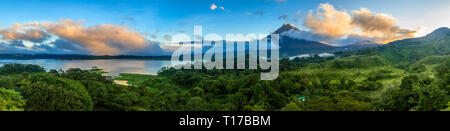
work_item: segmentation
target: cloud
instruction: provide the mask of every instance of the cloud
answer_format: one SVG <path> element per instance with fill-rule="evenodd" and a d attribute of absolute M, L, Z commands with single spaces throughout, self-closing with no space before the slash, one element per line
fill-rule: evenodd
<path fill-rule="evenodd" d="M 91 26 L 84 26 L 82 21 L 73 21 L 69 19 L 63 19 L 57 22 L 42 22 L 40 23 L 36 22 L 25 24 L 16 24 L 9 28 L 0 30 L 3 37 L 7 42 L 0 43 L 4 49 L 7 49 L 20 46 L 14 46 L 11 43 L 18 41 L 24 42 L 29 41 L 34 42 L 31 46 L 26 49 L 34 51 L 39 50 L 56 51 L 51 53 L 61 52 L 90 54 L 97 55 L 115 55 L 132 53 L 138 51 L 142 53 L 147 52 L 144 54 L 153 54 L 162 50 L 156 42 L 151 42 L 144 38 L 143 34 L 129 29 L 127 26 L 121 26 L 106 24 Z M 46 36 L 54 36 L 57 38 L 51 40 Z"/>
<path fill-rule="evenodd" d="M 156 29 L 154 33 L 141 33 L 145 36 L 148 36 L 154 39 L 157 39 L 160 32 L 161 31 L 157 29 L 157 31 Z"/>
<path fill-rule="evenodd" d="M 293 20 L 296 24 L 298 22 L 302 19 L 304 19 L 303 11 L 302 10 L 298 10 L 295 14 Z"/>
<path fill-rule="evenodd" d="M 40 25 L 48 32 L 56 35 L 62 38 L 72 41 L 85 47 L 89 50 L 94 54 L 99 55 L 111 55 L 120 54 L 122 49 L 139 48 L 143 48 L 146 43 L 141 33 L 129 30 L 127 26 L 117 26 L 109 24 L 97 25 L 98 26 L 87 27 L 83 26 L 80 21 L 73 21 L 69 19 L 63 19 L 56 23 L 50 22 L 45 22 Z"/>
<path fill-rule="evenodd" d="M 280 15 L 278 18 L 278 20 L 287 20 L 289 16 L 285 14 L 284 15 Z"/>
<path fill-rule="evenodd" d="M 71 41 L 64 39 L 58 39 L 50 43 L 50 46 L 43 45 L 39 46 L 38 47 L 46 49 L 48 52 L 57 53 L 77 54 L 90 54 L 90 51 L 86 50 L 83 46 L 81 46 L 78 44 L 74 43 Z"/>
<path fill-rule="evenodd" d="M 134 21 L 136 19 L 134 17 L 130 16 L 126 16 L 121 19 L 129 21 Z"/>
<path fill-rule="evenodd" d="M 258 16 L 262 16 L 266 13 L 262 11 L 256 11 L 254 12 L 247 12 L 246 15 L 251 16 L 253 15 Z"/>
<path fill-rule="evenodd" d="M 153 41 L 147 40 L 146 42 L 147 44 L 142 48 L 129 50 L 125 50 L 124 49 L 123 54 L 132 55 L 143 55 L 158 56 L 167 55 L 171 55 L 171 51 L 167 51 L 161 48 L 161 43 Z"/>
<path fill-rule="evenodd" d="M 214 10 L 219 9 L 226 12 L 230 12 L 230 10 L 226 10 L 223 6 L 217 6 L 217 5 L 213 3 L 210 7 L 210 9 L 214 11 Z"/>
<path fill-rule="evenodd" d="M 173 40 L 171 39 L 173 38 L 169 35 L 164 35 L 163 38 L 164 36 L 164 40 L 169 41 Z"/>
<path fill-rule="evenodd" d="M 314 13 L 311 10 L 306 18 L 303 25 L 314 33 L 327 37 L 336 39 L 350 36 L 355 37 L 357 36 L 367 38 L 371 38 L 375 41 L 381 43 L 386 43 L 397 40 L 414 37 L 414 36 L 418 31 L 419 29 L 415 30 L 401 29 L 396 23 L 395 19 L 389 15 L 378 13 L 380 14 L 373 13 L 369 10 L 365 8 L 361 8 L 360 10 L 356 10 L 352 11 L 352 15 L 346 11 L 340 11 L 335 9 L 332 5 L 326 3 L 324 4 L 320 4 L 318 8 L 318 12 Z"/>
<path fill-rule="evenodd" d="M 27 42 L 19 41 L 11 41 L 6 43 L 4 42 L 0 42 L 0 52 L 4 54 L 11 54 L 15 53 L 26 54 L 43 54 L 41 53 L 50 54 L 89 54 L 90 52 L 82 47 L 75 44 L 70 41 L 62 39 L 57 40 L 50 43 L 36 44 L 31 46 L 27 46 L 23 44 Z"/>
<path fill-rule="evenodd" d="M 297 39 L 301 39 L 313 41 L 319 41 L 319 42 L 331 45 L 340 46 L 344 46 L 352 44 L 363 41 L 375 41 L 375 39 L 370 37 L 355 35 L 350 35 L 345 38 L 339 39 L 340 38 L 335 38 L 328 36 L 318 34 L 310 31 L 291 30 L 281 34 L 281 35 L 286 36 Z"/>
<path fill-rule="evenodd" d="M 322 11 L 315 14 L 313 14 L 311 10 L 304 23 L 304 26 L 310 29 L 315 33 L 326 36 L 333 37 L 342 37 L 346 35 L 347 34 L 351 34 L 353 26 L 351 24 L 352 20 L 351 19 L 351 15 L 344 11 L 339 11 L 335 9 L 332 5 L 328 4 L 320 4 L 318 8 L 318 9 Z"/>
<path fill-rule="evenodd" d="M 1 29 L 0 32 L 1 36 L 2 34 L 2 39 L 5 40 L 9 41 L 9 40 L 13 41 L 18 40 L 25 40 L 37 43 L 41 42 L 50 36 L 45 33 L 45 32 L 39 29 L 35 28 L 28 28 L 26 27 L 35 23 L 26 24 L 26 25 L 19 24 L 15 23 L 12 27 L 5 29 Z"/>
<path fill-rule="evenodd" d="M 210 6 L 211 11 L 212 10 L 214 10 L 218 8 L 214 3 Z"/>
<path fill-rule="evenodd" d="M 352 25 L 359 27 L 362 31 L 363 35 L 368 36 L 374 37 L 378 38 L 378 40 L 384 43 L 392 41 L 401 39 L 414 37 L 418 30 L 412 30 L 402 29 L 398 26 L 396 25 L 395 20 L 394 18 L 385 14 L 374 14 L 369 10 L 365 8 L 361 8 L 360 10 L 353 11 Z"/>
<path fill-rule="evenodd" d="M 261 11 L 257 11 L 252 14 L 256 15 L 263 16 L 265 13 Z"/>

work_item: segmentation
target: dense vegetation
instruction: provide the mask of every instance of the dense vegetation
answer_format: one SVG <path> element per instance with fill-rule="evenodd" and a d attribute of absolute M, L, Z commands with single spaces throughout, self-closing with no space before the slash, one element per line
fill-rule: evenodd
<path fill-rule="evenodd" d="M 21 74 L 22 73 L 40 73 L 45 72 L 45 69 L 39 66 L 32 65 L 28 64 L 27 65 L 19 64 L 7 64 L 0 68 L 0 74 L 3 75 Z"/>
<path fill-rule="evenodd" d="M 25 102 L 19 92 L 17 92 L 13 90 L 9 90 L 4 88 L 0 88 L 0 111 L 20 111 L 24 110 L 20 107 L 23 107 L 25 104 Z"/>
<path fill-rule="evenodd" d="M 437 111 L 450 111 L 450 77 L 449 73 L 450 65 L 450 34 L 438 37 L 432 34 L 423 38 L 398 41 L 385 46 L 354 51 L 337 53 L 336 57 L 329 57 L 325 58 L 316 56 L 308 58 L 284 59 L 280 60 L 280 76 L 274 81 L 260 81 L 260 70 L 176 70 L 172 68 L 166 68 L 160 71 L 157 76 L 132 74 L 124 74 L 114 79 L 103 75 L 100 69 L 86 70 L 74 69 L 44 72 L 41 67 L 32 65 L 7 64 L 0 68 L 0 110 L 80 110 L 84 111 L 95 110 L 186 111 L 323 111 Z M 115 84 L 113 80 L 127 80 L 130 86 Z"/>
<path fill-rule="evenodd" d="M 356 57 L 342 58 L 320 62 L 320 57 L 306 58 L 290 60 L 284 59 L 280 62 L 283 70 L 278 79 L 271 81 L 260 81 L 258 71 L 244 70 L 184 70 L 166 69 L 160 72 L 158 76 L 131 74 L 125 74 L 115 79 L 122 80 L 127 80 L 131 86 L 125 86 L 114 84 L 113 79 L 92 71 L 73 69 L 62 71 L 51 70 L 47 73 L 25 73 L 13 75 L 5 75 L 0 78 L 1 85 L 0 110 L 7 110 L 137 110 L 160 111 L 193 110 L 197 111 L 214 110 L 224 111 L 229 110 L 256 111 L 275 110 L 287 111 L 330 110 L 347 111 L 384 110 L 398 110 L 402 111 L 413 110 L 443 110 L 448 107 L 449 85 L 449 63 L 430 63 L 426 60 L 418 61 L 426 68 L 421 71 L 399 69 L 388 65 L 380 64 L 375 60 L 381 57 Z M 450 59 L 450 56 L 432 56 L 425 59 Z M 347 64 L 352 61 L 377 62 L 362 64 Z M 296 98 L 306 96 L 308 100 L 299 102 Z M 309 65 L 304 63 L 310 61 Z"/>

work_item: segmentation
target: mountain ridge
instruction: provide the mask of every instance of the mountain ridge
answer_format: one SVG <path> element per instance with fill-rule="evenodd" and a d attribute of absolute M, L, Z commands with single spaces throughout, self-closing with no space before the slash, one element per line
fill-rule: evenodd
<path fill-rule="evenodd" d="M 311 54 L 330 53 L 338 51 L 356 50 L 366 48 L 379 46 L 382 45 L 371 41 L 365 40 L 350 44 L 346 46 L 340 46 L 332 45 L 318 41 L 310 40 L 302 38 L 301 35 L 306 35 L 294 25 L 285 22 L 282 26 L 271 34 L 280 34 L 280 57 L 289 57 L 296 56 L 304 54 Z M 295 37 L 299 35 L 300 37 Z"/>

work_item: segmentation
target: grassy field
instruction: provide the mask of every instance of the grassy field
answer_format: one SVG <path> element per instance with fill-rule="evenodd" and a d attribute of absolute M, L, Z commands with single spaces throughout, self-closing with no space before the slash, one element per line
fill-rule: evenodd
<path fill-rule="evenodd" d="M 145 80 L 146 80 L 153 76 L 152 75 L 138 74 L 131 74 L 127 73 L 123 73 L 121 74 L 117 77 L 114 78 L 114 80 L 127 81 L 129 82 L 126 82 L 130 85 L 136 86 L 138 87 L 142 85 Z"/>

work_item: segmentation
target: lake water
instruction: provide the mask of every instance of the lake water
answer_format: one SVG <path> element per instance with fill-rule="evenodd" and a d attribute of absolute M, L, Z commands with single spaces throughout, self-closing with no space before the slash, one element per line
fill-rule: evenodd
<path fill-rule="evenodd" d="M 105 75 L 112 76 L 117 76 L 122 73 L 148 74 L 156 75 L 159 70 L 164 67 L 171 67 L 171 61 L 155 60 L 123 60 L 119 59 L 105 60 L 66 60 L 44 59 L 25 60 L 5 59 L 0 59 L 0 66 L 10 63 L 29 64 L 39 65 L 43 67 L 48 71 L 52 69 L 60 70 L 58 69 L 66 70 L 70 68 L 78 68 L 86 70 L 92 69 L 94 66 L 100 69 L 104 69 L 104 71 L 109 72 Z"/>

